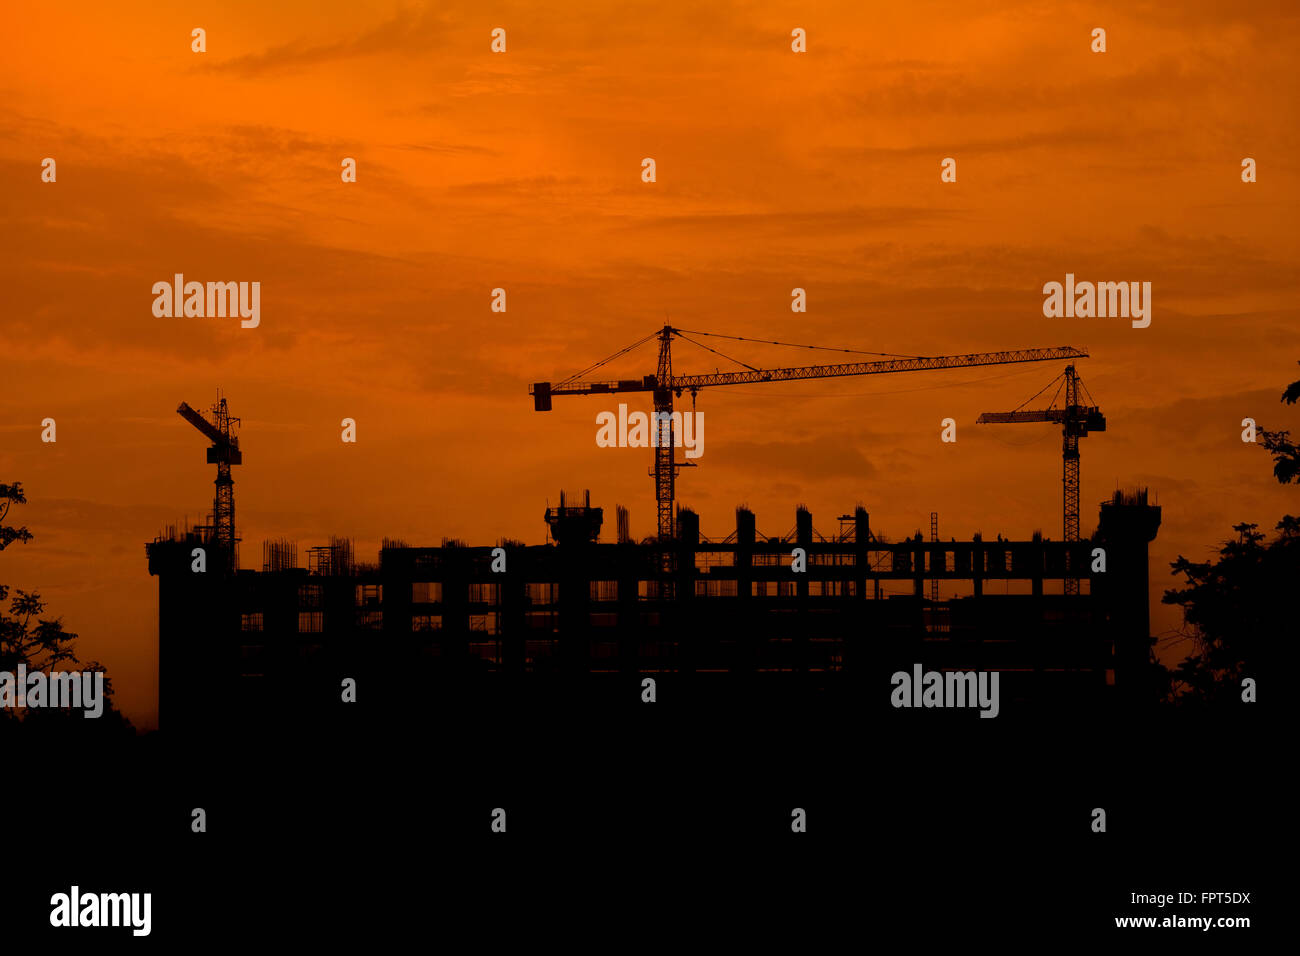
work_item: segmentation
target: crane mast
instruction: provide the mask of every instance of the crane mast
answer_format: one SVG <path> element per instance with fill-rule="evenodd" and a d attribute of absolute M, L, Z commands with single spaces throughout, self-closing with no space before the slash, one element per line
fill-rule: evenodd
<path fill-rule="evenodd" d="M 665 542 L 674 536 L 675 479 L 678 469 L 690 463 L 675 461 L 676 438 L 672 419 L 674 395 L 679 398 L 688 390 L 694 396 L 700 388 L 875 374 L 1035 362 L 1086 357 L 1088 351 L 1068 346 L 945 356 L 911 356 L 872 361 L 760 369 L 748 366 L 742 371 L 692 375 L 674 375 L 671 354 L 672 339 L 684 331 L 666 324 L 658 334 L 659 348 L 656 373 L 637 379 L 609 381 L 567 380 L 559 383 L 537 382 L 528 387 L 536 411 L 550 411 L 554 396 L 651 392 L 655 416 L 651 428 L 656 432 L 652 473 L 656 489 L 658 537 Z"/>
<path fill-rule="evenodd" d="M 666 325 L 661 333 L 653 402 L 655 414 L 651 427 L 659 431 L 655 438 L 653 473 L 656 488 L 657 526 L 661 540 L 672 537 L 673 527 L 673 506 L 675 499 L 675 480 L 678 468 L 675 458 L 676 445 L 672 419 L 673 403 L 671 349 L 671 328 Z"/>
<path fill-rule="evenodd" d="M 236 545 L 232 466 L 243 462 L 234 428 L 240 419 L 230 416 L 225 398 L 220 396 L 210 411 L 214 420 L 210 421 L 183 401 L 177 409 L 178 414 L 213 442 L 207 451 L 207 462 L 217 466 L 212 524 L 213 539 L 222 552 L 227 569 L 233 571 L 236 563 Z"/>
<path fill-rule="evenodd" d="M 1063 427 L 1063 533 L 1065 542 L 1077 542 L 1080 536 L 1079 521 L 1080 473 L 1079 436 L 1087 434 L 1086 421 L 1079 421 L 1078 381 L 1073 365 L 1067 367 L 1065 374 L 1065 404 L 1067 412 Z M 1066 593 L 1078 593 L 1078 578 L 1066 578 Z M 1075 414 L 1068 414 L 1073 409 Z"/>

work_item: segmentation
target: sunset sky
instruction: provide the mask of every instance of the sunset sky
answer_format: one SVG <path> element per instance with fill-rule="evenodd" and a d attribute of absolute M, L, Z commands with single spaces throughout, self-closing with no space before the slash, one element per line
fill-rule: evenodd
<path fill-rule="evenodd" d="M 8 10 L 0 48 L 0 158 L 4 361 L 0 376 L 0 482 L 22 481 L 30 503 L 9 513 L 36 536 L 0 554 L 0 582 L 41 593 L 80 640 L 81 657 L 106 663 L 122 709 L 143 729 L 157 724 L 157 581 L 149 576 L 143 547 L 168 523 L 205 520 L 214 491 L 203 438 L 174 413 L 181 400 L 206 409 L 220 386 L 241 422 L 244 463 L 233 471 L 243 566 L 260 569 L 263 538 L 290 537 L 303 549 L 343 534 L 371 561 L 384 534 L 416 544 L 544 540 L 543 510 L 562 488 L 591 488 L 594 505 L 627 505 L 637 538 L 655 531 L 649 451 L 597 448 L 595 417 L 618 399 L 557 398 L 552 413 L 534 413 L 527 383 L 562 379 L 663 326 L 915 356 L 1073 344 L 1092 352 L 1077 368 L 1110 427 L 1082 441 L 1083 533 L 1116 486 L 1150 485 L 1164 510 L 1152 557 L 1153 632 L 1176 628 L 1180 612 L 1158 604 L 1177 553 L 1204 560 L 1239 520 L 1271 528 L 1298 500 L 1272 480 L 1269 456 L 1240 440 L 1242 418 L 1300 431 L 1300 410 L 1278 403 L 1282 388 L 1300 375 L 1296 65 L 1300 11 L 1293 3 L 563 3 L 310 3 L 18 5 Z M 975 426 L 979 412 L 1014 409 L 1062 371 L 1061 362 L 702 391 L 706 451 L 678 486 L 709 536 L 729 534 L 736 504 L 749 504 L 763 534 L 785 534 L 803 502 L 824 534 L 861 502 L 877 531 L 896 538 L 927 528 L 936 509 L 942 537 L 1061 535 L 1060 430 L 1049 425 Z M 155 318 L 151 285 L 177 273 L 198 281 L 261 281 L 261 326 L 243 330 L 237 319 Z M 1152 282 L 1153 320 L 1044 318 L 1042 286 L 1070 272 L 1081 280 Z M 824 354 L 705 340 L 751 365 L 811 364 Z M 682 342 L 674 350 L 679 374 L 738 367 Z M 611 365 L 601 377 L 636 377 L 654 371 L 654 343 Z M 790 313 L 792 288 L 807 289 L 808 314 Z M 942 418 L 958 420 L 958 442 L 939 442 Z M 957 183 L 940 183 L 942 158 L 957 159 Z M 507 53 L 489 52 L 493 27 L 507 30 Z M 340 182 L 342 158 L 357 159 L 357 183 Z M 340 442 L 342 418 L 356 419 L 358 443 Z M 1258 161 L 1258 183 L 1241 182 L 1242 158 Z M 507 289 L 508 312 L 489 311 L 494 287 Z M 40 442 L 43 418 L 57 420 L 57 444 Z M 1107 29 L 1107 53 L 1090 52 L 1093 28 Z M 793 28 L 807 30 L 807 54 L 790 51 Z M 207 53 L 191 52 L 192 28 L 207 30 Z M 57 183 L 41 182 L 42 158 L 57 160 Z M 657 160 L 657 183 L 641 182 L 642 158 Z"/>

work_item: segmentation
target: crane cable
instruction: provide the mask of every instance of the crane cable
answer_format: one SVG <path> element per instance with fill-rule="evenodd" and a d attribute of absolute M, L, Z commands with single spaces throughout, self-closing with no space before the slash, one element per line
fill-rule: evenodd
<path fill-rule="evenodd" d="M 803 398 L 836 399 L 848 397 L 874 396 L 904 394 L 922 391 L 964 387 L 982 382 L 1020 375 L 1031 374 L 1037 370 L 1033 368 L 1020 368 L 1016 370 L 962 382 L 954 382 L 903 389 L 877 390 L 862 392 L 846 392 L 831 394 L 825 392 L 811 393 L 785 393 L 790 398 Z M 761 395 L 766 393 L 733 388 L 727 393 L 733 395 Z"/>
<path fill-rule="evenodd" d="M 772 340 L 765 340 L 692 330 L 675 329 L 679 334 L 684 331 L 696 335 L 703 335 L 730 339 L 761 344 L 770 344 L 779 346 L 801 348 L 853 354 L 871 355 L 895 358 L 927 358 L 931 356 L 922 356 L 842 348 L 835 348 L 806 344 L 788 343 Z"/>
<path fill-rule="evenodd" d="M 639 347 L 659 335 L 659 332 L 655 332 L 642 339 L 616 352 L 604 359 L 572 375 L 557 383 L 555 387 L 566 384 L 587 374 L 617 358 Z"/>
<path fill-rule="evenodd" d="M 685 341 L 704 349 L 745 368 L 755 372 L 760 372 L 761 370 L 753 367 L 706 345 L 695 341 L 681 334 L 679 329 L 679 337 Z"/>
<path fill-rule="evenodd" d="M 1078 385 L 1083 391 L 1094 408 L 1097 406 L 1096 400 L 1091 395 L 1088 391 L 1081 378 L 1077 378 Z"/>
<path fill-rule="evenodd" d="M 1012 413 L 1017 412 L 1044 392 L 1053 384 L 1060 380 L 1057 390 L 1053 397 L 1052 401 L 1049 405 L 1049 408 L 1054 407 L 1056 400 L 1064 383 L 1064 372 L 1047 383 L 1044 387 L 1024 401 L 1013 410 Z"/>

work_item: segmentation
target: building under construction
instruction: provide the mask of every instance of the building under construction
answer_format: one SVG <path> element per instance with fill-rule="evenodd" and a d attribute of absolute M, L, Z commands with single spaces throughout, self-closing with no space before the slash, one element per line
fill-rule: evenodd
<path fill-rule="evenodd" d="M 358 564 L 346 539 L 308 550 L 304 568 L 291 542 L 267 543 L 262 570 L 232 570 L 212 529 L 168 532 L 147 546 L 150 573 L 159 577 L 161 721 L 210 718 L 213 699 L 223 714 L 291 703 L 295 710 L 338 705 L 340 683 L 351 676 L 370 694 L 400 678 L 411 707 L 484 694 L 531 694 L 562 681 L 566 694 L 598 696 L 650 676 L 712 695 L 732 688 L 767 706 L 809 696 L 877 706 L 887 700 L 890 674 L 918 663 L 931 670 L 1000 670 L 1004 716 L 1062 706 L 1088 712 L 1141 702 L 1149 657 L 1148 548 L 1159 527 L 1160 511 L 1143 490 L 1117 494 L 1101 505 L 1097 530 L 1083 541 L 1022 540 L 888 540 L 875 534 L 865 508 L 840 517 L 834 533 L 819 533 L 808 510 L 798 509 L 792 532 L 774 537 L 759 533 L 755 513 L 739 508 L 734 530 L 721 540 L 702 536 L 697 514 L 679 509 L 674 538 L 630 541 L 622 508 L 615 541 L 602 541 L 603 511 L 587 499 L 546 510 L 549 543 L 419 547 L 385 541 L 376 564 Z M 193 571 L 194 548 L 209 549 L 206 573 Z M 806 554 L 806 571 L 793 570 L 795 548 Z M 1082 577 L 1077 594 L 1063 587 L 1071 576 Z"/>
<path fill-rule="evenodd" d="M 510 710 L 525 699 L 589 701 L 607 693 L 624 700 L 648 676 L 669 685 L 675 700 L 718 701 L 735 691 L 767 707 L 808 700 L 885 704 L 892 674 L 920 665 L 928 671 L 998 671 L 1004 714 L 1064 706 L 1085 714 L 1149 698 L 1148 548 L 1160 524 L 1160 510 L 1142 489 L 1103 502 L 1094 534 L 1080 535 L 1079 438 L 1105 429 L 1105 417 L 1068 364 L 1049 407 L 985 413 L 981 423 L 1052 423 L 1062 427 L 1063 539 L 939 541 L 933 512 L 930 536 L 894 541 L 875 533 L 862 506 L 819 532 L 806 508 L 797 509 L 793 529 L 778 537 L 760 533 L 754 512 L 737 509 L 734 529 L 721 540 L 703 536 L 698 515 L 677 505 L 673 398 L 720 386 L 1055 361 L 1087 357 L 1086 350 L 1065 346 L 943 356 L 899 356 L 839 363 L 682 375 L 673 371 L 672 341 L 739 337 L 665 327 L 566 380 L 530 385 L 535 410 L 547 411 L 555 397 L 649 392 L 663 440 L 653 444 L 657 535 L 634 543 L 621 507 L 613 542 L 601 538 L 605 514 L 586 497 L 546 510 L 547 543 L 471 547 L 451 540 L 425 549 L 385 540 L 376 564 L 360 564 L 344 538 L 307 550 L 304 568 L 291 541 L 268 542 L 261 571 L 240 569 L 231 466 L 243 463 L 235 419 L 221 396 L 205 417 L 183 402 L 177 412 L 211 442 L 206 461 L 218 467 L 211 523 L 192 530 L 171 530 L 147 546 L 150 573 L 159 576 L 160 721 L 212 718 L 211 700 L 230 702 L 238 713 L 339 711 L 340 685 L 352 680 L 358 695 L 416 679 L 419 688 L 377 696 L 422 709 L 449 704 L 453 713 L 488 702 Z M 588 380 L 581 377 L 637 347 L 658 340 L 656 371 L 631 380 Z"/>

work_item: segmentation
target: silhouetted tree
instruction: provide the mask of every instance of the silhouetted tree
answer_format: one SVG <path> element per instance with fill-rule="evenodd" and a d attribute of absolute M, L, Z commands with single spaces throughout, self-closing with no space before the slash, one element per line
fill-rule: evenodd
<path fill-rule="evenodd" d="M 15 503 L 21 504 L 26 503 L 21 487 L 21 483 L 16 483 L 12 485 L 0 484 L 0 523 L 4 520 L 11 505 Z M 32 536 L 26 527 L 13 528 L 0 524 L 0 551 L 4 550 L 7 546 L 15 541 L 24 542 L 31 540 Z"/>
<path fill-rule="evenodd" d="M 1240 699 L 1242 678 L 1256 677 L 1268 644 L 1288 639 L 1296 630 L 1293 589 L 1300 580 L 1300 518 L 1287 514 L 1275 526 L 1277 534 L 1270 542 L 1255 524 L 1244 523 L 1233 526 L 1239 537 L 1221 546 L 1218 561 L 1193 562 L 1181 555 L 1171 566 L 1174 573 L 1185 575 L 1187 587 L 1165 591 L 1163 603 L 1181 605 L 1184 613 L 1185 635 L 1195 641 L 1196 649 L 1171 673 L 1170 694 L 1177 702 L 1190 703 Z M 1289 440 L 1289 431 L 1259 431 L 1260 442 L 1274 457 L 1274 476 L 1282 484 L 1300 481 L 1300 448 Z M 1281 400 L 1293 405 L 1300 396 L 1300 380 L 1287 386 Z"/>
<path fill-rule="evenodd" d="M 69 721 L 75 721 L 77 725 L 95 725 L 95 732 L 116 731 L 134 733 L 131 723 L 111 704 L 112 686 L 104 667 L 97 660 L 81 665 L 74 648 L 78 635 L 65 630 L 61 619 L 47 620 L 41 617 L 46 606 L 38 593 L 14 589 L 11 598 L 9 586 L 0 584 L 0 670 L 15 674 L 20 663 L 30 671 L 70 670 L 105 671 L 103 712 L 99 718 L 85 719 L 81 713 L 55 708 L 29 708 L 22 718 L 13 707 L 0 707 L 0 726 L 20 722 L 29 729 L 67 727 Z M 27 503 L 19 482 L 12 485 L 0 484 L 0 522 L 6 516 L 11 505 Z M 25 527 L 15 528 L 0 524 L 0 551 L 15 541 L 24 543 L 34 537 Z"/>
<path fill-rule="evenodd" d="M 1280 483 L 1300 482 L 1300 445 L 1289 441 L 1289 430 L 1273 432 L 1260 429 L 1257 436 L 1260 444 L 1274 456 L 1274 474 Z M 1289 385 L 1282 394 L 1281 401 L 1294 405 L 1300 398 L 1300 379 Z"/>

